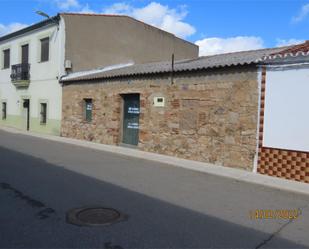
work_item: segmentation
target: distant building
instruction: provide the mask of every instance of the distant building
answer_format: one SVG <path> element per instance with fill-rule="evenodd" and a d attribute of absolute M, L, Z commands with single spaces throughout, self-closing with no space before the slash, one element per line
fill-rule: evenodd
<path fill-rule="evenodd" d="M 63 76 L 80 71 L 117 64 L 116 68 L 130 64 L 152 62 L 166 60 L 171 60 L 173 54 L 178 59 L 198 58 L 198 46 L 178 38 L 171 34 L 126 16 L 110 15 L 96 15 L 61 13 L 56 16 L 13 33 L 0 37 L 0 89 L 1 113 L 0 124 L 28 130 L 59 135 L 60 131 L 62 108 L 62 89 L 59 81 Z"/>

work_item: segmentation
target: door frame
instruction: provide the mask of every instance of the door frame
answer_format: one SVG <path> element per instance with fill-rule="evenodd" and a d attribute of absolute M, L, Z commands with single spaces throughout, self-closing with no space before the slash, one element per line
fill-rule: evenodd
<path fill-rule="evenodd" d="M 26 120 L 26 130 L 29 131 L 30 129 L 30 112 L 31 100 L 30 96 L 23 96 L 21 100 L 22 100 L 21 103 L 21 112 L 23 116 L 23 113 L 24 109 L 27 109 Z M 25 108 L 24 105 L 25 101 L 28 101 L 29 102 L 28 107 L 29 108 Z"/>
<path fill-rule="evenodd" d="M 120 123 L 119 140 L 119 145 L 121 146 L 133 148 L 137 148 L 139 146 L 137 145 L 127 144 L 123 142 L 124 136 L 124 117 L 125 101 L 125 97 L 129 95 L 138 95 L 139 97 L 139 101 L 140 103 L 141 93 L 139 92 L 128 92 L 124 93 L 119 93 L 121 101 L 120 102 Z M 138 139 L 139 141 L 140 131 L 140 127 L 138 130 Z M 139 117 L 139 125 L 140 123 L 140 116 L 141 112 L 140 110 Z"/>
<path fill-rule="evenodd" d="M 27 63 L 28 65 L 29 61 L 29 52 L 30 48 L 29 43 L 24 43 L 26 44 L 22 44 L 21 47 L 21 64 Z M 25 56 L 23 52 L 24 52 L 23 47 L 24 47 L 27 46 L 27 62 L 23 62 L 24 58 L 24 56 Z"/>
<path fill-rule="evenodd" d="M 23 41 L 22 41 L 18 44 L 19 48 L 18 59 L 18 63 L 20 63 L 21 65 L 22 61 L 22 46 L 27 45 L 28 45 L 28 63 L 30 63 L 30 55 L 32 48 L 30 46 L 31 41 L 29 40 L 25 40 Z"/>

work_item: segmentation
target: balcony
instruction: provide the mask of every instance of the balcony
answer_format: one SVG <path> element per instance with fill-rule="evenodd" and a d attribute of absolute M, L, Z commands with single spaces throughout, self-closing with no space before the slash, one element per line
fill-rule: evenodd
<path fill-rule="evenodd" d="M 17 87 L 25 87 L 29 86 L 30 80 L 30 64 L 28 63 L 24 63 L 20 64 L 12 65 L 11 70 L 11 80 L 13 84 Z"/>

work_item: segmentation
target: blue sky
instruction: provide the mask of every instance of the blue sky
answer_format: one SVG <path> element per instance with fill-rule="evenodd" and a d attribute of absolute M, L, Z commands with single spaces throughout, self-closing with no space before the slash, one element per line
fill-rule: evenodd
<path fill-rule="evenodd" d="M 210 0 L 157 0 L 153 1 L 139 0 L 118 1 L 104 0 L 0 0 L 0 35 L 7 33 L 42 20 L 42 17 L 35 14 L 35 10 L 41 10 L 51 15 L 61 12 L 106 13 L 126 14 L 158 27 L 164 29 L 190 41 L 200 45 L 201 55 L 278 46 L 294 43 L 298 43 L 309 38 L 309 0 Z"/>

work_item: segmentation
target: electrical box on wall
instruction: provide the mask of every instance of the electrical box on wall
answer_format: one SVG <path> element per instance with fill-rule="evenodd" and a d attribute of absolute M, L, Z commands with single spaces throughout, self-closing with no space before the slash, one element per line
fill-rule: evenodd
<path fill-rule="evenodd" d="M 164 107 L 165 105 L 165 98 L 163 97 L 154 97 L 154 106 L 157 107 Z"/>
<path fill-rule="evenodd" d="M 65 69 L 67 70 L 72 69 L 72 64 L 71 60 L 65 60 Z"/>

